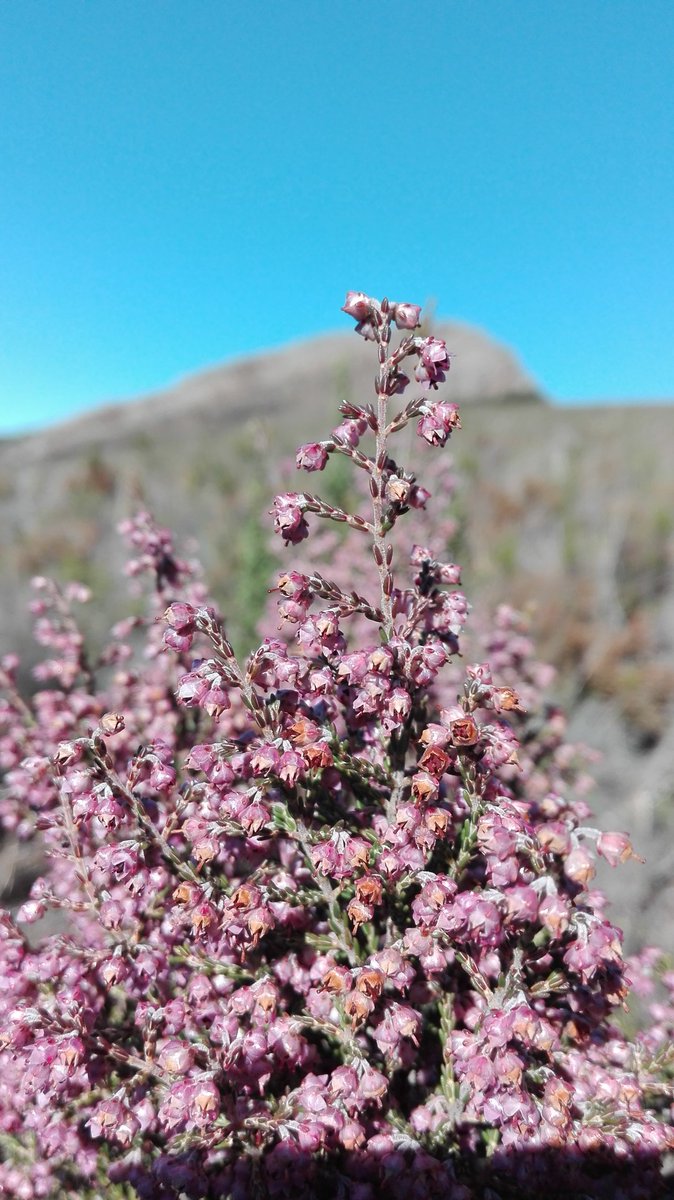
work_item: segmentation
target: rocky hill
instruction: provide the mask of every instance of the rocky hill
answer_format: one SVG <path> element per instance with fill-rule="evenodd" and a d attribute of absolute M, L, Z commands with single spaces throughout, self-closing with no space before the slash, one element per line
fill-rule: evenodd
<path fill-rule="evenodd" d="M 82 577 L 114 605 L 120 550 L 115 532 L 116 522 L 143 503 L 179 533 L 199 539 L 216 587 L 226 587 L 240 568 L 239 556 L 263 505 L 272 497 L 279 456 L 293 451 L 297 442 L 319 436 L 339 419 L 336 409 L 343 398 L 371 397 L 373 373 L 371 349 L 351 333 L 323 337 L 238 361 L 188 378 L 169 390 L 128 403 L 111 405 L 28 436 L 0 441 L 0 551 L 5 568 L 0 586 L 0 647 L 27 646 L 23 607 L 28 579 L 37 572 Z M 538 390 L 511 353 L 478 330 L 454 322 L 441 328 L 455 356 L 452 393 L 459 403 L 539 400 Z M 240 545 L 232 533 L 241 530 Z"/>
<path fill-rule="evenodd" d="M 455 555 L 464 565 L 466 590 L 477 609 L 504 600 L 529 609 L 542 654 L 559 666 L 558 692 L 571 708 L 573 735 L 603 752 L 594 804 L 605 827 L 631 829 L 649 867 L 626 867 L 620 875 L 619 916 L 632 941 L 647 940 L 656 913 L 659 938 L 674 947 L 674 855 L 667 857 L 674 812 L 674 482 L 670 462 L 674 436 L 674 405 L 561 408 L 548 401 L 509 351 L 473 328 L 451 323 L 439 328 L 455 355 L 447 393 L 462 405 L 463 432 L 454 441 L 454 469 L 461 483 L 452 508 L 461 525 Z M 89 632 L 94 641 L 130 603 L 118 581 L 122 553 L 115 530 L 118 521 L 143 503 L 182 537 L 198 539 L 216 596 L 231 617 L 240 646 L 251 641 L 270 565 L 268 540 L 260 517 L 280 482 L 277 462 L 300 442 L 324 435 L 341 399 L 364 400 L 372 395 L 372 360 L 368 347 L 352 335 L 334 335 L 245 359 L 195 376 L 166 391 L 127 404 L 110 406 L 39 433 L 0 442 L 0 650 L 17 649 L 30 660 L 31 645 L 25 607 L 29 579 L 35 572 L 85 580 L 96 592 Z M 338 476 L 327 482 L 338 490 L 347 484 Z"/>

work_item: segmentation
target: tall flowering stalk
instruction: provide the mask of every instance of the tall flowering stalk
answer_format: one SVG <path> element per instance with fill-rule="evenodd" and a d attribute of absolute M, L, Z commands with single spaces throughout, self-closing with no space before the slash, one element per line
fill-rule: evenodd
<path fill-rule="evenodd" d="M 123 529 L 135 549 L 129 572 L 155 584 L 142 666 L 133 650 L 134 620 L 119 627 L 97 663 L 89 661 L 72 611 L 87 595 L 37 580 L 37 634 L 50 653 L 31 706 L 19 696 L 13 658 L 2 665 L 6 697 L 0 712 L 0 756 L 5 775 L 4 824 L 25 838 L 40 829 L 52 864 L 15 920 L 4 913 L 0 930 L 0 1192 L 11 1197 L 314 1197 L 374 1197 L 654 1196 L 663 1154 L 671 1147 L 671 1007 L 661 1005 L 647 1034 L 630 1043 L 612 1019 L 628 993 L 620 939 L 593 890 L 594 849 L 615 866 L 634 852 L 625 834 L 598 832 L 573 788 L 574 765 L 560 714 L 540 708 L 537 670 L 515 615 L 502 608 L 487 639 L 491 661 L 462 665 L 458 643 L 468 610 L 457 566 L 420 544 L 396 563 L 392 533 L 402 516 L 425 508 L 430 493 L 390 452 L 396 437 L 413 422 L 423 442 L 441 448 L 460 425 L 457 407 L 437 396 L 451 363 L 443 340 L 417 336 L 420 308 L 349 292 L 344 309 L 377 353 L 376 404 L 342 404 L 343 422 L 326 439 L 301 446 L 296 463 L 307 472 L 321 472 L 335 453 L 347 457 L 367 482 L 369 510 L 349 513 L 308 492 L 289 492 L 274 499 L 274 528 L 290 546 L 305 540 L 314 516 L 346 528 L 353 545 L 351 579 L 309 567 L 283 570 L 274 588 L 282 629 L 240 663 L 193 564 L 177 559 L 170 536 L 143 513 Z M 53 910 L 62 914 L 61 931 L 27 941 L 27 928 Z M 657 955 L 649 954 L 634 967 L 642 992 L 651 990 Z"/>

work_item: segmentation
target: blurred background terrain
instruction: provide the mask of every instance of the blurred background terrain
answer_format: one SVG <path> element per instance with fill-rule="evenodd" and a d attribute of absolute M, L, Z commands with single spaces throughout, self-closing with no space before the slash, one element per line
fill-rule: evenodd
<path fill-rule="evenodd" d="M 440 457 L 459 484 L 452 499 L 436 486 L 432 505 L 457 519 L 457 533 L 448 554 L 464 568 L 463 589 L 482 620 L 502 601 L 528 613 L 539 657 L 554 664 L 558 672 L 553 694 L 571 713 L 571 736 L 602 753 L 592 769 L 598 785 L 590 799 L 602 827 L 628 830 L 648 866 L 630 865 L 601 877 L 631 947 L 656 940 L 674 951 L 674 534 L 674 403 L 558 406 L 544 395 L 510 350 L 468 324 L 440 323 L 433 332 L 445 338 L 455 357 L 445 395 L 462 406 L 463 429 Z M 0 442 L 0 650 L 21 653 L 26 687 L 36 656 L 26 606 L 33 574 L 88 583 L 96 601 L 83 611 L 88 636 L 94 646 L 132 606 L 121 571 L 124 555 L 116 524 L 143 505 L 187 543 L 197 542 L 214 597 L 226 613 L 238 649 L 251 647 L 278 561 L 266 512 L 277 489 L 314 490 L 339 504 L 351 486 L 348 464 L 341 460 L 313 479 L 290 475 L 296 444 L 321 438 L 337 423 L 340 400 L 363 403 L 373 398 L 371 352 L 360 340 L 346 334 L 324 336 L 246 358 L 186 379 L 174 388 Z M 10 901 L 34 868 L 7 842 L 0 847 L 0 886 Z"/>

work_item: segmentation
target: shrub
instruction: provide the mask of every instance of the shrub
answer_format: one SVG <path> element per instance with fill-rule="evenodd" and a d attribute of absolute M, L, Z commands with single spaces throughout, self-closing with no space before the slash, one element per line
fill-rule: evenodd
<path fill-rule="evenodd" d="M 0 1190 L 9 1197 L 314 1197 L 374 1197 L 654 1196 L 670 1135 L 672 1007 L 661 1000 L 647 1032 L 629 1039 L 615 1020 L 628 992 L 620 939 L 592 885 L 595 849 L 615 866 L 634 853 L 626 835 L 591 828 L 576 753 L 564 743 L 564 717 L 540 701 L 545 676 L 515 614 L 501 608 L 486 639 L 490 661 L 462 666 L 458 643 L 468 611 L 457 566 L 416 543 L 405 564 L 395 560 L 393 530 L 402 516 L 422 512 L 430 497 L 422 482 L 391 458 L 391 442 L 413 422 L 423 443 L 440 448 L 460 425 L 457 407 L 435 396 L 451 365 L 444 341 L 416 335 L 420 309 L 349 293 L 344 309 L 377 352 L 376 405 L 342 404 L 343 423 L 326 439 L 301 446 L 297 465 L 314 473 L 339 454 L 363 475 L 372 504 L 367 516 L 339 508 L 308 492 L 288 492 L 274 499 L 274 527 L 288 545 L 303 542 L 315 517 L 349 527 L 351 550 L 332 578 L 314 568 L 283 570 L 274 589 L 282 628 L 240 664 L 194 564 L 178 558 L 169 534 L 143 513 L 123 526 L 133 550 L 129 574 L 152 583 L 149 618 L 124 621 L 96 662 L 89 659 L 73 613 L 87 590 L 35 580 L 36 635 L 50 655 L 36 671 L 40 687 L 29 704 L 19 695 L 14 658 L 2 665 L 6 696 L 0 714 L 4 825 L 24 839 L 41 830 L 51 864 L 14 920 L 5 912 L 0 927 Z M 645 996 L 654 988 L 658 955 L 647 951 L 631 970 Z M 61 931 L 26 936 L 50 909 L 61 915 Z M 410 363 L 419 395 L 400 408 Z"/>

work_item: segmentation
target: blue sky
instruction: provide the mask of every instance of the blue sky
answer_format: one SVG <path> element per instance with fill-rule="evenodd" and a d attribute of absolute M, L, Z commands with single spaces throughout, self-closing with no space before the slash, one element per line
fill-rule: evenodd
<path fill-rule="evenodd" d="M 439 313 L 478 323 L 512 345 L 551 396 L 566 399 L 674 397 L 674 95 L 674 3 L 670 0 L 416 0 L 375 5 L 349 0 L 245 0 L 5 0 L 0 18 L 0 428 L 9 431 L 52 421 L 110 399 L 135 396 L 228 357 L 350 324 L 338 311 L 348 287 L 416 302 L 432 299 Z"/>

